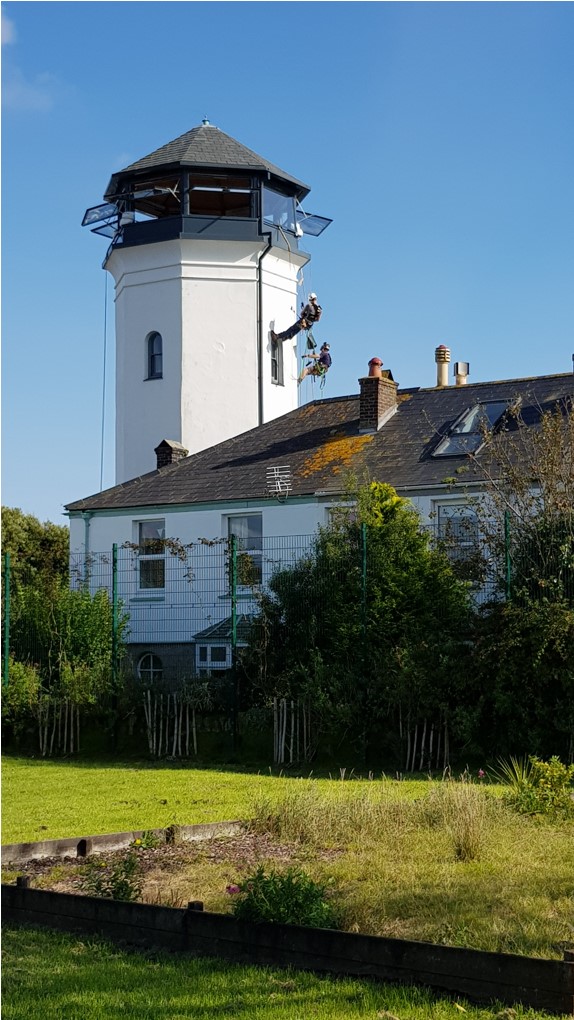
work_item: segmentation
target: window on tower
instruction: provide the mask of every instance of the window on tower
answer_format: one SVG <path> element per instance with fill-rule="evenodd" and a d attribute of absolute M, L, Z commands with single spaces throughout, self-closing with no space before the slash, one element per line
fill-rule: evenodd
<path fill-rule="evenodd" d="M 284 385 L 283 356 L 283 344 L 271 341 L 271 379 L 274 384 L 279 385 Z"/>
<path fill-rule="evenodd" d="M 147 379 L 161 379 L 163 375 L 162 357 L 163 351 L 162 352 L 163 344 L 161 335 L 157 332 L 153 332 L 148 335 L 147 342 Z"/>

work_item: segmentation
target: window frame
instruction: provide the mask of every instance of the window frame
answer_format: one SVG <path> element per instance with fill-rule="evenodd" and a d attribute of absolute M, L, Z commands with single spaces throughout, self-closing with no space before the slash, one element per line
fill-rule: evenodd
<path fill-rule="evenodd" d="M 146 381 L 163 379 L 163 337 L 158 331 L 154 330 L 147 335 L 146 342 L 146 366 L 147 372 L 146 377 Z M 153 347 L 159 340 L 159 351 L 154 350 Z M 155 359 L 159 359 L 159 371 L 157 365 Z"/>
<path fill-rule="evenodd" d="M 138 591 L 143 592 L 165 592 L 166 581 L 165 518 L 152 518 L 134 522 L 135 535 L 138 553 Z M 148 564 L 161 563 L 163 564 L 160 572 L 162 584 L 142 583 L 142 567 L 146 568 Z M 151 525 L 160 525 L 157 530 L 164 533 L 156 539 L 151 537 L 146 540 L 142 535 L 142 529 Z M 146 552 L 146 541 L 150 544 Z M 157 549 L 152 543 L 157 542 Z M 150 573 L 154 570 L 152 566 Z"/>
<path fill-rule="evenodd" d="M 232 653 L 230 644 L 225 642 L 216 642 L 204 641 L 196 645 L 196 673 L 200 676 L 207 676 L 214 672 L 220 672 L 229 669 L 231 665 Z M 213 658 L 213 651 L 223 652 L 225 657 Z"/>
<path fill-rule="evenodd" d="M 437 499 L 432 501 L 432 513 L 436 520 L 435 534 L 437 542 L 441 545 L 452 567 L 462 580 L 470 581 L 472 589 L 476 591 L 483 587 L 488 576 L 490 558 L 483 544 L 478 511 L 480 502 L 472 499 L 446 500 Z M 448 532 L 449 511 L 461 521 L 468 520 L 466 540 L 464 534 L 456 534 L 459 530 L 463 533 L 464 523 L 456 526 L 456 530 Z M 441 518 L 445 520 L 444 528 Z M 449 539 L 452 543 L 449 548 Z"/>
<path fill-rule="evenodd" d="M 271 381 L 273 385 L 280 386 L 284 386 L 284 369 L 283 342 L 271 340 L 271 346 L 270 350 L 271 356 Z"/>
<path fill-rule="evenodd" d="M 509 403 L 507 399 L 501 400 L 489 400 L 477 401 L 466 408 L 456 419 L 450 427 L 447 433 L 440 438 L 431 456 L 439 458 L 445 457 L 464 456 L 478 453 L 484 444 L 485 440 L 484 431 L 481 427 L 483 423 L 489 433 L 495 430 L 508 409 Z M 478 427 L 464 431 L 464 425 L 476 414 Z M 488 409 L 493 406 L 502 408 L 495 418 L 490 415 Z M 450 450 L 448 446 L 458 439 L 461 448 Z"/>
<path fill-rule="evenodd" d="M 241 583 L 241 568 L 238 569 L 237 589 L 241 592 L 245 592 L 261 586 L 263 582 L 263 512 L 224 514 L 224 525 L 229 542 L 232 535 L 231 524 L 233 520 L 242 519 L 259 520 L 259 536 L 243 538 L 242 536 L 236 535 L 238 553 L 247 555 L 255 567 L 256 576 L 253 582 Z M 241 542 L 247 542 L 246 548 L 241 547 Z M 256 545 L 249 544 L 257 542 Z"/>
<path fill-rule="evenodd" d="M 163 663 L 160 657 L 155 652 L 147 651 L 140 655 L 137 663 L 136 670 L 138 680 L 150 683 L 163 680 Z M 150 659 L 150 667 L 145 667 L 142 665 L 145 659 Z"/>

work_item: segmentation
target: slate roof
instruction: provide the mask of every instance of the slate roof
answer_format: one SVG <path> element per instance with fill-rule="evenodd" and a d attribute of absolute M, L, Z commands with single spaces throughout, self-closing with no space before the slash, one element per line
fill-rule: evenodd
<path fill-rule="evenodd" d="M 203 169 L 249 170 L 267 172 L 294 186 L 294 190 L 301 199 L 310 191 L 309 186 L 298 180 L 255 152 L 211 124 L 201 124 L 164 145 L 114 174 L 106 192 L 106 199 L 116 194 L 116 184 L 126 175 L 148 170 L 154 171 L 175 166 Z"/>
<path fill-rule="evenodd" d="M 227 642 L 231 640 L 232 636 L 232 617 L 230 616 L 219 622 L 208 627 L 194 635 L 194 639 L 195 643 L 208 642 Z M 252 624 L 253 618 L 250 614 L 237 614 L 236 629 L 238 643 L 243 643 L 247 642 Z"/>
<path fill-rule="evenodd" d="M 287 464 L 291 471 L 291 496 L 337 493 L 343 490 L 348 469 L 360 476 L 366 470 L 369 476 L 389 483 L 400 490 L 438 486 L 468 462 L 467 456 L 433 457 L 432 452 L 459 415 L 479 401 L 521 399 L 521 415 L 526 424 L 536 425 L 541 413 L 565 398 L 574 399 L 574 374 L 565 374 L 427 389 L 415 388 L 398 391 L 398 410 L 376 434 L 359 434 L 359 395 L 343 396 L 314 401 L 270 422 L 173 464 L 68 505 L 69 512 L 198 504 L 215 501 L 276 499 L 267 491 L 266 476 L 267 468 Z"/>

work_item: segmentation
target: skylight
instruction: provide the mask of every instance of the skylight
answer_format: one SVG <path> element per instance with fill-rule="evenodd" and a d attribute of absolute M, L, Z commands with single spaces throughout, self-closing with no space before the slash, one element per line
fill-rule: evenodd
<path fill-rule="evenodd" d="M 484 442 L 486 432 L 490 431 L 497 425 L 508 406 L 507 401 L 489 401 L 476 404 L 464 411 L 455 422 L 449 432 L 439 443 L 432 455 L 437 456 L 458 456 L 477 452 Z"/>

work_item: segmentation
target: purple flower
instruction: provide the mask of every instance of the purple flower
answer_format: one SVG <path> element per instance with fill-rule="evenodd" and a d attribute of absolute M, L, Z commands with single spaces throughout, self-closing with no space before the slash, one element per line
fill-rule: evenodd
<path fill-rule="evenodd" d="M 240 892 L 240 886 L 236 884 L 231 884 L 226 886 L 226 892 L 231 895 L 236 894 Z"/>
<path fill-rule="evenodd" d="M 480 769 L 478 771 L 478 778 L 484 778 L 486 774 L 484 770 Z"/>

